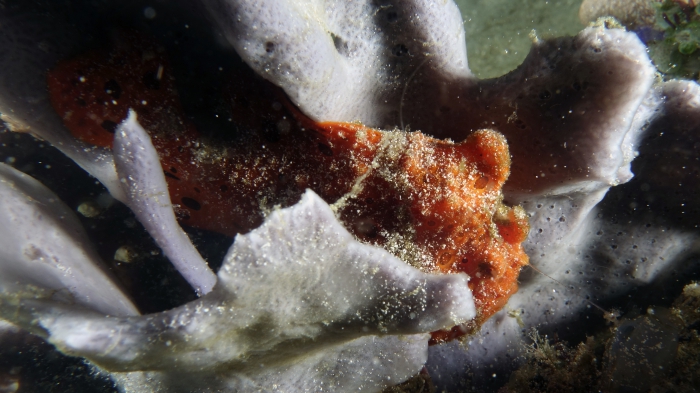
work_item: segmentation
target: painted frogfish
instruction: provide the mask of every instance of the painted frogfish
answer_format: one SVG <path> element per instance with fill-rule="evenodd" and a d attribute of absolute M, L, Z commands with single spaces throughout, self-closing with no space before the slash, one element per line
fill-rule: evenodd
<path fill-rule="evenodd" d="M 510 156 L 505 137 L 493 130 L 478 130 L 459 143 L 441 140 L 417 132 L 383 131 L 353 123 L 315 122 L 298 111 L 281 91 L 246 69 L 233 74 L 223 101 L 230 105 L 231 120 L 238 132 L 224 143 L 201 134 L 186 115 L 178 97 L 173 72 L 164 50 L 153 40 L 131 32 L 120 34 L 111 50 L 96 50 L 59 63 L 47 74 L 51 103 L 73 136 L 89 144 L 110 148 L 117 125 L 126 118 L 129 107 L 134 109 L 159 154 L 179 223 L 232 236 L 257 228 L 271 209 L 293 205 L 309 187 L 331 205 L 339 219 L 359 240 L 382 247 L 423 271 L 441 273 L 466 272 L 479 316 L 467 325 L 433 333 L 433 344 L 470 333 L 504 305 L 517 288 L 518 271 L 529 262 L 521 244 L 528 234 L 528 220 L 522 208 L 504 206 L 502 188 L 510 173 Z"/>

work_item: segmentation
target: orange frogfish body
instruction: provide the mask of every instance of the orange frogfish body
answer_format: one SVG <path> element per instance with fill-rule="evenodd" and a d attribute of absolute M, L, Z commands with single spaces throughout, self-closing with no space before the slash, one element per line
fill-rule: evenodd
<path fill-rule="evenodd" d="M 503 307 L 517 288 L 517 277 L 521 267 L 529 263 L 521 245 L 528 233 L 527 219 L 522 208 L 504 206 L 501 189 L 510 172 L 510 157 L 505 137 L 493 130 L 479 130 L 460 143 L 435 139 L 417 132 L 381 131 L 358 124 L 327 122 L 317 123 L 303 116 L 275 89 L 248 71 L 237 74 L 225 99 L 230 103 L 233 123 L 249 131 L 224 146 L 201 136 L 181 109 L 169 63 L 156 43 L 129 32 L 111 52 L 94 52 L 59 63 L 47 76 L 52 105 L 74 136 L 90 144 L 110 147 L 116 125 L 126 117 L 129 108 L 134 108 L 158 151 L 179 222 L 232 236 L 257 228 L 271 209 L 294 205 L 309 187 L 330 204 L 350 232 L 364 242 L 379 245 L 425 272 L 467 272 L 478 313 L 476 320 L 448 331 L 433 332 L 433 343 L 466 335 Z"/>

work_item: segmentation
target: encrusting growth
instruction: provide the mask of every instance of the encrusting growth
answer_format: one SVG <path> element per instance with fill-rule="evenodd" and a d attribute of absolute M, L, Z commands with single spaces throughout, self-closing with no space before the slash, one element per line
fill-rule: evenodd
<path fill-rule="evenodd" d="M 433 342 L 445 341 L 470 332 L 503 306 L 516 289 L 518 272 L 529 261 L 521 245 L 528 233 L 527 217 L 521 207 L 505 207 L 501 190 L 510 172 L 510 157 L 506 140 L 500 133 L 490 130 L 478 130 L 459 143 L 431 138 L 418 132 L 382 131 L 352 123 L 314 122 L 303 115 L 286 100 L 281 92 L 247 71 L 237 73 L 226 98 L 240 134 L 225 144 L 203 137 L 185 116 L 178 99 L 169 63 L 157 44 L 132 33 L 122 33 L 120 42 L 112 52 L 93 52 L 61 63 L 49 72 L 48 84 L 53 106 L 74 136 L 94 145 L 111 146 L 115 127 L 133 107 L 159 154 L 180 223 L 233 236 L 256 228 L 273 208 L 294 205 L 308 187 L 333 206 L 338 217 L 359 240 L 381 246 L 425 272 L 466 272 L 469 276 L 478 315 L 472 324 L 433 334 Z"/>

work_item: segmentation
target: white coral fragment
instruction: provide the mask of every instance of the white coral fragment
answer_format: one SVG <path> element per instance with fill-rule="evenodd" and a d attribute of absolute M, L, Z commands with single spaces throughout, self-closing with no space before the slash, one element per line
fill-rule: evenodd
<path fill-rule="evenodd" d="M 0 212 L 0 317 L 11 319 L 14 313 L 14 303 L 23 298 L 35 298 L 50 302 L 57 302 L 84 307 L 106 314 L 118 316 L 138 315 L 136 308 L 113 279 L 92 247 L 80 223 L 70 209 L 61 202 L 58 197 L 39 182 L 7 165 L 0 163 L 0 198 L 2 205 Z"/>
<path fill-rule="evenodd" d="M 137 121 L 135 112 L 131 110 L 127 119 L 119 125 L 115 134 L 113 151 L 115 164 L 126 203 L 132 210 L 182 276 L 192 285 L 198 294 L 205 294 L 210 292 L 216 281 L 216 277 L 176 221 L 162 167 L 157 153 L 151 142 L 150 137 Z"/>

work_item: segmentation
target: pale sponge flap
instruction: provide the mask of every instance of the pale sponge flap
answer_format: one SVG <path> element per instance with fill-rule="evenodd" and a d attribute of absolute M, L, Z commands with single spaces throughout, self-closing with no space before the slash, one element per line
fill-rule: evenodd
<path fill-rule="evenodd" d="M 49 334 L 49 341 L 66 353 L 83 356 L 101 367 L 114 372 L 117 379 L 129 377 L 124 372 L 150 371 L 149 378 L 160 387 L 194 383 L 201 378 L 226 390 L 245 391 L 258 383 L 283 383 L 274 375 L 306 374 L 336 382 L 369 357 L 380 363 L 363 366 L 376 382 L 358 380 L 371 391 L 418 372 L 427 357 L 427 335 L 400 338 L 390 336 L 424 333 L 453 326 L 471 320 L 476 313 L 466 274 L 439 275 L 423 273 L 380 248 L 357 242 L 338 222 L 329 206 L 313 192 L 307 191 L 298 205 L 272 212 L 263 225 L 249 234 L 238 236 L 227 256 L 212 293 L 171 311 L 139 317 L 113 318 L 69 307 L 53 306 L 30 300 L 21 302 L 17 307 L 24 313 L 30 313 Z M 381 360 L 393 353 L 410 360 L 385 362 Z M 366 349 L 355 350 L 358 344 Z"/>
<path fill-rule="evenodd" d="M 5 312 L 5 305 L 21 298 L 39 298 L 71 304 L 76 304 L 102 313 L 119 316 L 138 315 L 138 311 L 113 278 L 95 251 L 90 246 L 90 242 L 80 222 L 73 213 L 53 192 L 31 177 L 5 164 L 0 164 L 0 198 L 2 205 L 0 212 L 0 319 Z M 11 306 L 8 313 L 14 315 Z"/>

